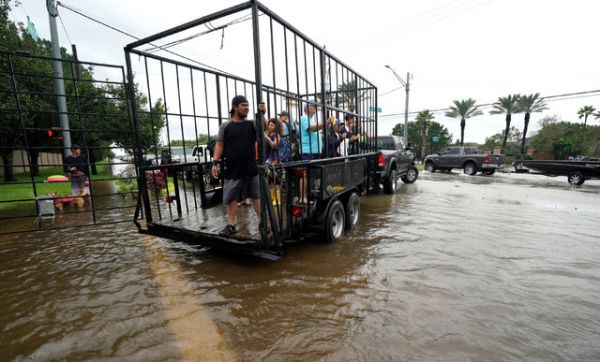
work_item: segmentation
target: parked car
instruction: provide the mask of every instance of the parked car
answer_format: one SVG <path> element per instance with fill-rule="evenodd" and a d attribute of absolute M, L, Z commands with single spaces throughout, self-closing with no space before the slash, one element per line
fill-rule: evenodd
<path fill-rule="evenodd" d="M 426 156 L 424 160 L 425 170 L 432 172 L 439 170 L 444 170 L 449 171 L 455 168 L 459 168 L 463 169 L 464 173 L 472 176 L 480 172 L 487 175 L 493 175 L 497 169 L 502 167 L 505 159 L 505 155 L 499 155 L 480 153 L 476 147 L 449 147 L 442 150 L 438 153 Z"/>
<path fill-rule="evenodd" d="M 378 153 L 376 158 L 377 166 L 374 176 L 374 185 L 383 184 L 384 192 L 388 194 L 392 194 L 396 191 L 398 177 L 405 183 L 414 183 L 418 177 L 418 171 L 414 163 L 414 155 L 408 146 L 407 147 L 399 136 L 379 136 L 377 139 L 377 145 Z"/>

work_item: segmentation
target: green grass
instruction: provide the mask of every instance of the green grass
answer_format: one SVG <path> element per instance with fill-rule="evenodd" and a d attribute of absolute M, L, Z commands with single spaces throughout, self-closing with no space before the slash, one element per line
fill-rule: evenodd
<path fill-rule="evenodd" d="M 416 165 L 417 170 L 419 171 L 423 171 L 424 169 L 424 165 L 420 164 Z"/>
<path fill-rule="evenodd" d="M 51 167 L 40 169 L 40 175 L 34 178 L 37 195 L 47 195 L 54 192 L 61 196 L 68 196 L 71 192 L 70 182 L 62 182 L 50 183 L 46 182 L 49 176 L 58 175 L 64 175 L 63 167 Z M 33 198 L 34 194 L 30 174 L 27 172 L 14 174 L 18 182 L 27 182 L 29 183 L 20 184 L 0 182 L 0 201 L 5 201 L 27 199 Z M 108 161 L 103 161 L 97 164 L 98 175 L 92 175 L 91 180 L 104 180 L 113 178 L 110 172 L 110 166 Z M 26 205 L 33 205 L 33 201 L 22 201 L 20 202 L 12 202 L 0 203 L 0 210 L 5 210 L 14 207 Z"/>

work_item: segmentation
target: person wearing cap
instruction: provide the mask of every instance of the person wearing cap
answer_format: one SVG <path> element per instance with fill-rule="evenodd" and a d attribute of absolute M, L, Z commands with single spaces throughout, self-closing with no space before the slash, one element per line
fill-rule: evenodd
<path fill-rule="evenodd" d="M 310 100 L 305 108 L 305 114 L 301 116 L 300 121 L 301 154 L 303 160 L 317 160 L 322 152 L 323 146 L 322 138 L 320 135 L 320 131 L 324 126 L 324 121 L 320 124 L 315 120 L 316 108 L 316 104 L 314 100 Z"/>
<path fill-rule="evenodd" d="M 255 122 L 246 119 L 249 111 L 249 103 L 245 96 L 237 95 L 232 100 L 232 108 L 230 112 L 231 119 L 222 123 L 219 129 L 215 148 L 213 165 L 211 169 L 212 177 L 219 178 L 219 162 L 222 161 L 222 175 L 224 179 L 223 194 L 223 203 L 227 205 L 227 225 L 219 234 L 223 236 L 231 236 L 237 232 L 235 224 L 238 210 L 238 203 L 249 198 L 252 202 L 257 216 L 260 220 L 259 184 L 258 167 L 254 151 L 257 140 Z M 257 108 L 264 113 L 267 109 L 262 101 Z"/>
<path fill-rule="evenodd" d="M 79 196 L 81 192 L 83 190 L 87 187 L 87 178 L 89 174 L 88 165 L 86 158 L 81 152 L 80 146 L 74 143 L 71 148 L 71 155 L 65 158 L 64 172 L 69 175 L 71 182 L 71 192 L 72 196 Z"/>

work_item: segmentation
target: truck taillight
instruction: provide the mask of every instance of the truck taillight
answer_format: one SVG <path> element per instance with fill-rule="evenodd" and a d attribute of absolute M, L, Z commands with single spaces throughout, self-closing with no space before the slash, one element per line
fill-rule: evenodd
<path fill-rule="evenodd" d="M 377 163 L 378 161 L 378 166 L 380 167 L 384 167 L 385 165 L 385 159 L 383 155 L 384 154 L 379 154 L 378 156 Z"/>
<path fill-rule="evenodd" d="M 484 155 L 483 159 L 483 163 L 489 163 L 489 155 Z"/>

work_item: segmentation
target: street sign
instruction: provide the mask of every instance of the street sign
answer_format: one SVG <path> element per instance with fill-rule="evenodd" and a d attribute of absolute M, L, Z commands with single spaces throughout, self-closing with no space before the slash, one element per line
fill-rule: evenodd
<path fill-rule="evenodd" d="M 434 143 L 438 143 L 440 139 L 440 137 L 438 136 L 434 136 L 433 135 L 432 140 Z"/>
<path fill-rule="evenodd" d="M 369 112 L 375 112 L 375 107 L 369 107 Z M 376 112 L 381 113 L 382 111 L 383 110 L 379 107 L 377 107 Z"/>

